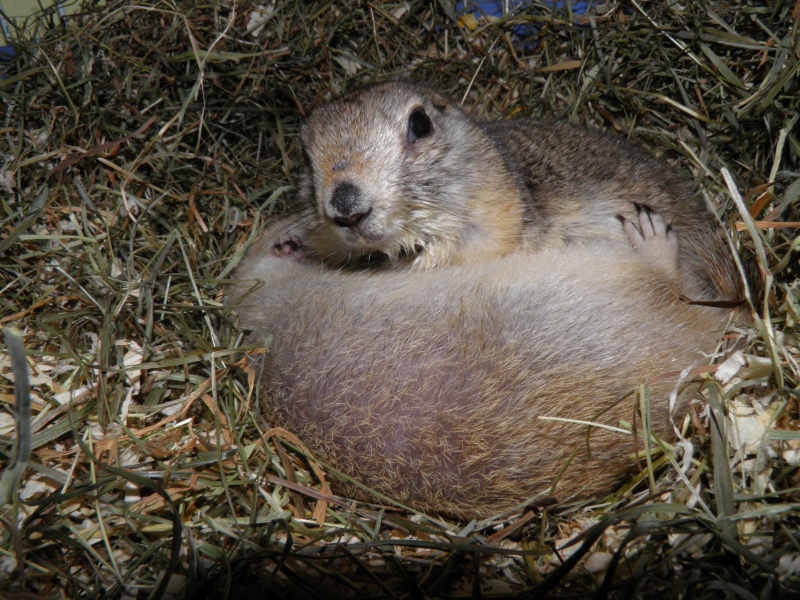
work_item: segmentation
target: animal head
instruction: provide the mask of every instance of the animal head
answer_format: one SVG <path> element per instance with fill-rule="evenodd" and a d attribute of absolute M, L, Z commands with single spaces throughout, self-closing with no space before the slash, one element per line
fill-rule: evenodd
<path fill-rule="evenodd" d="M 302 128 L 302 142 L 307 164 L 305 195 L 316 211 L 317 223 L 310 236 L 312 245 L 323 258 L 341 263 L 355 257 L 381 252 L 395 258 L 401 255 L 415 256 L 440 243 L 453 243 L 448 238 L 458 235 L 469 209 L 468 204 L 476 172 L 480 173 L 482 158 L 492 145 L 480 142 L 484 136 L 479 125 L 449 100 L 432 90 L 413 84 L 393 82 L 371 86 L 340 98 L 315 110 Z"/>

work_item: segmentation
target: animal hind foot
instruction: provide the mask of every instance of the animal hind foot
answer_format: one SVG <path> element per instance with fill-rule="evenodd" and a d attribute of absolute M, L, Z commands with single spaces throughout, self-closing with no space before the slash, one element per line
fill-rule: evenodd
<path fill-rule="evenodd" d="M 638 219 L 638 226 L 634 222 L 619 215 L 617 217 L 630 241 L 636 250 L 648 264 L 664 271 L 671 276 L 677 277 L 679 273 L 679 252 L 677 235 L 671 227 L 660 214 L 654 211 L 648 206 L 635 203 Z"/>

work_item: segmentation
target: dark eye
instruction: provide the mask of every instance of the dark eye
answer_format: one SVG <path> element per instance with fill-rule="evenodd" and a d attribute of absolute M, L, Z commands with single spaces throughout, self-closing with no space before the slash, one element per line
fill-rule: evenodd
<path fill-rule="evenodd" d="M 422 108 L 417 108 L 411 112 L 408 122 L 408 130 L 407 137 L 409 142 L 413 142 L 426 137 L 433 132 L 433 124 L 428 116 Z"/>

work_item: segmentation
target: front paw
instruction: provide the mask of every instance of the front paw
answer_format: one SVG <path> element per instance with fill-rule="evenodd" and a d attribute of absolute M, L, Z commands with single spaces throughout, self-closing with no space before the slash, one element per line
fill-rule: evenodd
<path fill-rule="evenodd" d="M 677 275 L 679 271 L 679 251 L 677 235 L 661 215 L 645 205 L 635 204 L 638 220 L 638 225 L 618 214 L 617 218 L 621 223 L 625 233 L 636 250 L 642 257 L 646 261 L 654 267 L 665 271 L 671 275 Z"/>
<path fill-rule="evenodd" d="M 296 236 L 289 236 L 279 240 L 272 245 L 270 249 L 273 255 L 280 258 L 287 258 L 295 260 L 305 260 L 308 256 L 302 245 L 301 241 Z"/>

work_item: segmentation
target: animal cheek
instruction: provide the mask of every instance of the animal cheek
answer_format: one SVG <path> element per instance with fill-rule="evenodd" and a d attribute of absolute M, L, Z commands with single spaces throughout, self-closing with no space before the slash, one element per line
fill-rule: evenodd
<path fill-rule="evenodd" d="M 422 139 L 414 142 L 403 141 L 403 147 L 404 153 L 409 161 L 414 162 L 429 151 L 431 146 L 430 140 Z"/>
<path fill-rule="evenodd" d="M 329 192 L 330 186 L 330 181 L 321 175 L 315 175 L 313 178 L 313 197 L 316 203 L 321 209 Z"/>

